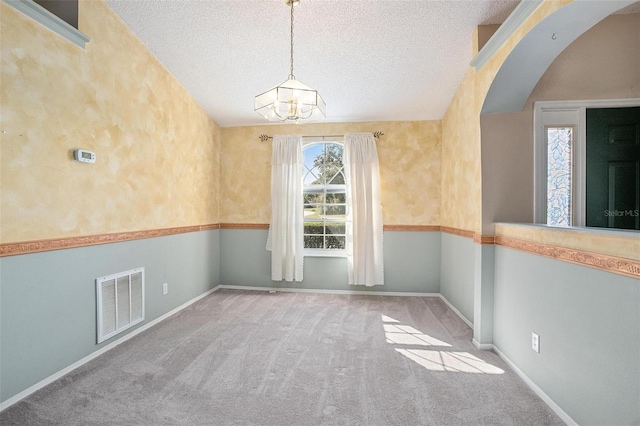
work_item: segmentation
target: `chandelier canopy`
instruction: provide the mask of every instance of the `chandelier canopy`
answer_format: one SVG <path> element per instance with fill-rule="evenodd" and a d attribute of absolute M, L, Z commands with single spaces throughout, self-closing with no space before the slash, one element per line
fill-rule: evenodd
<path fill-rule="evenodd" d="M 254 100 L 254 110 L 269 121 L 278 121 L 283 122 L 288 121 L 299 122 L 303 120 L 312 120 L 326 117 L 326 104 L 317 91 L 295 79 L 293 72 L 294 46 L 293 38 L 294 30 L 294 6 L 298 4 L 300 0 L 284 0 L 291 10 L 290 45 L 290 73 L 286 81 L 256 96 Z"/>

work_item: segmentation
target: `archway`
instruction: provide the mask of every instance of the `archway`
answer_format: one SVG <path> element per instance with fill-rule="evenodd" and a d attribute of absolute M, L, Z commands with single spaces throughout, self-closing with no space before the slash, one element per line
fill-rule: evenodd
<path fill-rule="evenodd" d="M 558 55 L 569 45 L 590 28 L 611 14 L 637 1 L 633 0 L 603 1 L 576 0 L 550 15 L 538 24 L 516 45 L 500 68 L 491 85 L 483 104 L 481 113 L 520 112 L 539 79 Z"/>

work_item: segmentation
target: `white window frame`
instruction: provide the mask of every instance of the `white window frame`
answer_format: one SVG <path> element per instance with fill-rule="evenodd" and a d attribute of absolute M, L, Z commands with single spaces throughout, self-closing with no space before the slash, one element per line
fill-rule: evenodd
<path fill-rule="evenodd" d="M 571 227 L 584 227 L 586 223 L 586 109 L 591 108 L 606 108 L 635 107 L 640 106 L 640 98 L 630 98 L 626 99 L 581 100 L 567 101 L 535 101 L 534 106 L 533 128 L 534 132 L 534 223 L 547 224 L 547 150 L 546 127 L 574 127 L 574 136 L 572 150 Z"/>
<path fill-rule="evenodd" d="M 317 257 L 346 257 L 347 253 L 346 249 L 320 249 L 308 248 L 304 247 L 303 252 L 304 256 Z M 304 149 L 313 145 L 322 144 L 336 144 L 340 145 L 344 148 L 344 141 L 342 140 L 332 138 L 331 139 L 312 140 L 303 142 L 303 155 L 304 153 Z M 341 188 L 344 185 L 324 185 L 329 190 Z M 345 226 L 348 221 L 350 207 L 347 203 L 346 208 Z M 344 177 L 345 179 L 344 189 L 345 187 L 345 204 L 346 202 L 346 193 L 347 177 L 345 173 Z M 303 184 L 303 193 L 308 186 Z M 343 171 L 344 169 L 344 162 L 343 164 Z M 345 237 L 346 239 L 346 232 Z"/>

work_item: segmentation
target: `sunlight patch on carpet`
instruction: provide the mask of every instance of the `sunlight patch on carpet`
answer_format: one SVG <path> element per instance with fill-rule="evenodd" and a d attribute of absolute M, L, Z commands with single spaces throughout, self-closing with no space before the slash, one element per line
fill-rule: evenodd
<path fill-rule="evenodd" d="M 435 346 L 447 348 L 453 347 L 447 343 L 423 333 L 411 326 L 402 324 L 397 320 L 381 314 L 387 343 L 394 345 L 394 350 L 427 369 L 431 371 L 491 374 L 503 374 L 504 370 L 494 366 L 479 358 L 467 352 L 460 352 L 448 350 L 430 350 L 414 347 Z"/>

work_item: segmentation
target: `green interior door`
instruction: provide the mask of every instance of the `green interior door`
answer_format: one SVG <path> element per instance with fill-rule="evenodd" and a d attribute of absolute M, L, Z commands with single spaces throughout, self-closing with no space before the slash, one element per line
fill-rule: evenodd
<path fill-rule="evenodd" d="M 640 107 L 630 107 L 628 108 L 609 108 L 587 109 L 586 114 L 586 225 L 592 227 L 631 229 L 640 230 Z"/>

